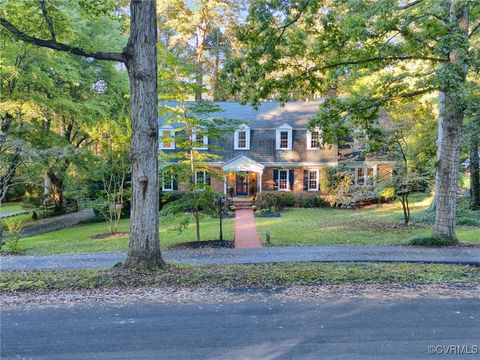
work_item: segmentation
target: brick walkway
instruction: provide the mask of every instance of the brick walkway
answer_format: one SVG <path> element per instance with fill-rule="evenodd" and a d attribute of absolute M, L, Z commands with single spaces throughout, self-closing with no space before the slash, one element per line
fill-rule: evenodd
<path fill-rule="evenodd" d="M 260 242 L 256 227 L 254 215 L 252 210 L 248 209 L 240 209 L 236 211 L 235 220 L 235 248 L 261 248 L 262 246 Z"/>

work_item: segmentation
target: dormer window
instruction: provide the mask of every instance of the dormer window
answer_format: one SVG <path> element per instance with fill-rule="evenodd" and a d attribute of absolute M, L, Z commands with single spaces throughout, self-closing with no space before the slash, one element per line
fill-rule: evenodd
<path fill-rule="evenodd" d="M 193 149 L 200 150 L 207 150 L 208 148 L 208 136 L 204 135 L 200 132 L 196 130 L 192 130 L 192 137 Z"/>
<path fill-rule="evenodd" d="M 318 130 L 314 130 L 312 131 L 308 131 L 307 134 L 307 149 L 310 150 L 317 150 L 321 148 L 321 142 L 320 131 Z"/>
<path fill-rule="evenodd" d="M 174 135 L 174 131 L 171 126 L 165 126 L 159 130 L 160 137 L 159 148 L 163 150 L 174 149 L 175 149 Z"/>
<path fill-rule="evenodd" d="M 240 128 L 235 131 L 234 136 L 234 149 L 237 150 L 249 150 L 250 148 L 250 129 L 247 125 L 242 125 Z"/>
<path fill-rule="evenodd" d="M 292 127 L 287 124 L 285 124 L 276 130 L 276 149 L 279 150 L 291 150 L 292 148 Z"/>

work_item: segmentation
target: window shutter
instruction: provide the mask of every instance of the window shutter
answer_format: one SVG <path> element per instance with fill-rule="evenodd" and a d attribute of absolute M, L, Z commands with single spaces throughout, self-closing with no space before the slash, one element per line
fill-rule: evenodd
<path fill-rule="evenodd" d="M 205 181 L 206 185 L 211 185 L 211 178 L 209 173 L 207 172 L 205 172 Z"/>
<path fill-rule="evenodd" d="M 178 190 L 178 183 L 175 177 L 173 177 L 173 190 L 176 191 Z"/>
<path fill-rule="evenodd" d="M 288 170 L 289 180 L 289 190 L 293 191 L 294 179 L 294 170 L 292 169 L 293 170 Z"/>
<path fill-rule="evenodd" d="M 246 149 L 250 149 L 250 141 L 251 131 L 248 127 L 246 130 Z"/>
<path fill-rule="evenodd" d="M 238 149 L 238 133 L 239 133 L 237 129 L 234 133 L 234 149 Z"/>
<path fill-rule="evenodd" d="M 306 191 L 308 190 L 308 181 L 309 181 L 308 177 L 309 173 L 308 170 L 304 170 L 303 173 L 304 177 L 303 178 L 303 190 Z"/>
<path fill-rule="evenodd" d="M 278 190 L 279 184 L 279 172 L 276 168 L 273 172 L 274 188 L 274 190 Z"/>

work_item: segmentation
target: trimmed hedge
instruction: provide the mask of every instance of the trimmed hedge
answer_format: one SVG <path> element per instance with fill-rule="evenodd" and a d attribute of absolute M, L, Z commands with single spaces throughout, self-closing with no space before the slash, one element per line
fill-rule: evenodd
<path fill-rule="evenodd" d="M 318 207 L 327 205 L 318 193 L 313 193 L 301 192 L 297 193 L 276 191 L 268 191 L 266 192 L 258 193 L 255 202 L 255 206 L 259 209 L 267 209 L 276 212 L 285 207 L 298 207 L 307 208 Z"/>

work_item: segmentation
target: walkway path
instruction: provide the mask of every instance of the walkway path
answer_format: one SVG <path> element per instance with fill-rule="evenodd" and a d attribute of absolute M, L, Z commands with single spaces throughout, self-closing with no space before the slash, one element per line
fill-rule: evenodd
<path fill-rule="evenodd" d="M 258 249 L 207 249 L 169 250 L 163 251 L 163 256 L 167 261 L 177 263 L 202 264 L 243 264 L 293 262 L 399 262 L 460 264 L 480 266 L 480 247 L 423 248 L 419 247 L 395 246 L 319 246 L 317 247 L 270 247 Z M 107 268 L 125 260 L 125 253 L 95 253 L 91 254 L 66 254 L 43 256 L 0 256 L 0 270 L 67 269 Z"/>
<path fill-rule="evenodd" d="M 26 210 L 18 210 L 16 211 L 8 211 L 10 212 L 5 211 L 1 211 L 0 214 L 0 219 L 11 217 L 27 213 L 29 212 Z"/>
<path fill-rule="evenodd" d="M 84 209 L 77 212 L 54 217 L 44 219 L 37 221 L 32 224 L 25 227 L 22 232 L 22 237 L 27 237 L 36 235 L 57 230 L 76 225 L 81 222 L 93 218 L 95 215 L 92 209 Z"/>
<path fill-rule="evenodd" d="M 261 248 L 262 246 L 260 242 L 256 227 L 254 215 L 252 209 L 240 209 L 236 211 L 235 218 L 235 248 L 239 249 L 256 248 Z"/>

